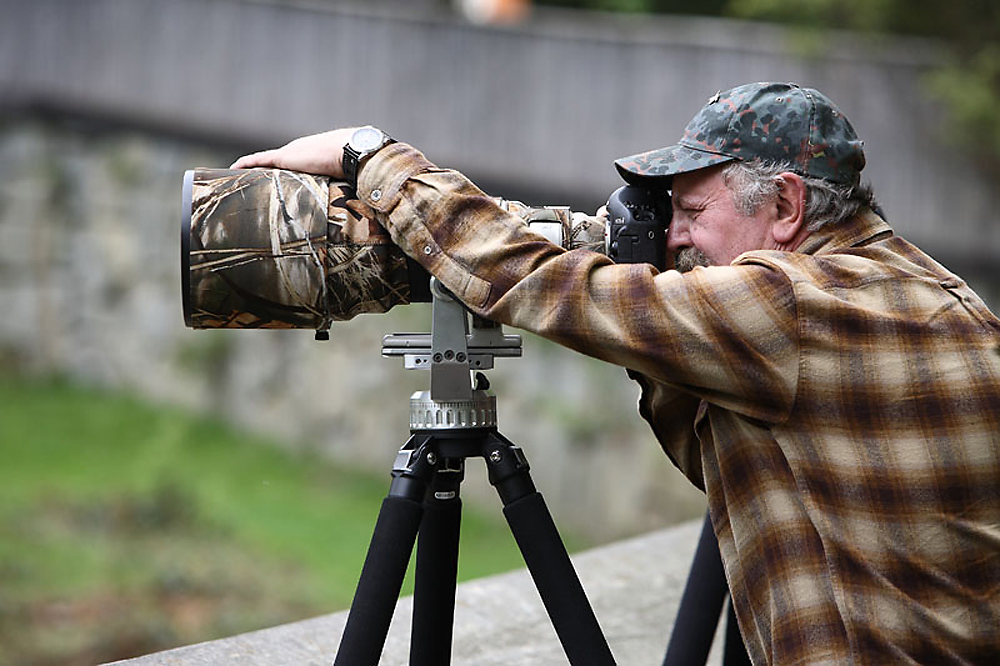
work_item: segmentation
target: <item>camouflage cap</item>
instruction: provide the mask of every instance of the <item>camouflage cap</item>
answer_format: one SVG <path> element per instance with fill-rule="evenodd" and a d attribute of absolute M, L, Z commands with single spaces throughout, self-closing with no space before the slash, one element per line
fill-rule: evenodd
<path fill-rule="evenodd" d="M 760 159 L 767 162 L 792 162 L 795 172 L 842 184 L 857 185 L 865 162 L 862 143 L 848 119 L 829 98 L 818 91 L 791 83 L 752 83 L 715 94 L 690 122 L 677 144 L 615 160 L 615 167 L 627 183 L 649 187 L 652 180 L 661 181 L 675 175 L 734 160 Z"/>

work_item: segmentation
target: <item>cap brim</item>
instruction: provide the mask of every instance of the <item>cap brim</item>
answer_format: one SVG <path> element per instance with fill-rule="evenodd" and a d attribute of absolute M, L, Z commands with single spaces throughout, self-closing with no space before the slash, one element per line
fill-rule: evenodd
<path fill-rule="evenodd" d="M 653 150 L 618 159 L 614 164 L 620 176 L 629 184 L 644 187 L 669 187 L 672 176 L 731 161 L 736 158 L 730 156 L 694 149 L 681 144 L 671 146 Z"/>

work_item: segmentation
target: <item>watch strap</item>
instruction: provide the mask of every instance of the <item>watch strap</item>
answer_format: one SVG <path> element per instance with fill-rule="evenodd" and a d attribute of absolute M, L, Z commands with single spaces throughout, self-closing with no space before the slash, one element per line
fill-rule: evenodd
<path fill-rule="evenodd" d="M 342 166 L 345 181 L 353 188 L 357 189 L 357 179 L 362 163 L 377 152 L 386 146 L 395 143 L 395 139 L 383 132 L 383 140 L 380 145 L 369 151 L 360 152 L 353 148 L 349 141 L 343 148 Z"/>
<path fill-rule="evenodd" d="M 344 174 L 344 179 L 352 188 L 356 189 L 357 185 L 357 176 L 360 164 L 360 160 L 361 154 L 352 148 L 350 144 L 346 144 L 343 149 L 342 167 Z"/>

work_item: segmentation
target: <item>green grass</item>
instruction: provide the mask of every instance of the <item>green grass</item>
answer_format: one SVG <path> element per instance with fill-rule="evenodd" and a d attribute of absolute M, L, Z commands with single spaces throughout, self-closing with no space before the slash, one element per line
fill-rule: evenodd
<path fill-rule="evenodd" d="M 130 397 L 88 390 L 59 381 L 26 381 L 0 376 L 0 664 L 92 663 L 218 637 L 345 608 L 350 603 L 381 501 L 388 488 L 389 477 L 345 470 L 314 454 L 289 451 L 267 440 L 179 410 L 149 405 Z M 464 511 L 460 555 L 460 579 L 470 579 L 523 565 L 501 514 Z"/>

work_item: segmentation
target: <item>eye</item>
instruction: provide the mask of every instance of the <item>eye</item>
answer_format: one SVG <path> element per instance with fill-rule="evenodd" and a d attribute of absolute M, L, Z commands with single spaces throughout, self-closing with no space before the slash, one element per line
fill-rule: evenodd
<path fill-rule="evenodd" d="M 701 206 L 693 205 L 680 205 L 675 208 L 675 211 L 692 218 L 696 217 L 705 209 Z"/>
<path fill-rule="evenodd" d="M 704 202 L 687 198 L 675 198 L 672 200 L 673 206 L 675 211 L 679 211 L 691 215 L 698 213 L 704 210 L 705 206 Z"/>

